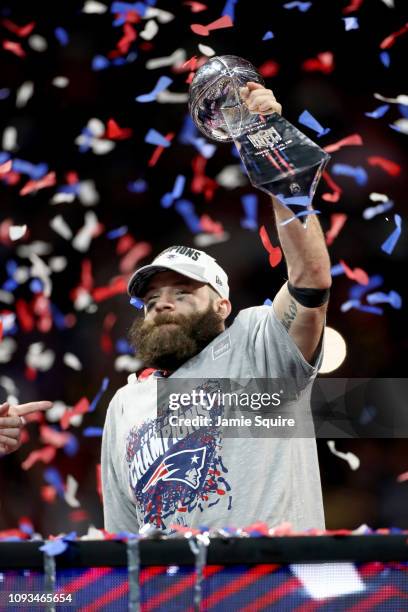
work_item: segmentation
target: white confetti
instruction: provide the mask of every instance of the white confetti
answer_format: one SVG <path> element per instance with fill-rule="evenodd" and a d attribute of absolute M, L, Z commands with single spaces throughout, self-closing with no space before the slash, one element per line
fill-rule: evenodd
<path fill-rule="evenodd" d="M 0 363 L 8 363 L 11 359 L 13 354 L 17 349 L 17 342 L 12 338 L 7 336 L 2 339 L 0 343 Z M 0 319 L 1 321 L 1 316 Z"/>
<path fill-rule="evenodd" d="M 69 79 L 67 77 L 63 76 L 57 76 L 52 80 L 52 84 L 56 87 L 59 88 L 63 88 L 67 87 L 69 83 Z"/>
<path fill-rule="evenodd" d="M 26 258 L 30 258 L 31 255 L 34 254 L 41 256 L 49 255 L 53 249 L 52 245 L 43 241 L 35 241 L 30 244 L 26 245 L 22 245 L 17 248 L 17 253 L 19 257 Z"/>
<path fill-rule="evenodd" d="M 45 417 L 48 422 L 55 423 L 59 421 L 67 409 L 66 404 L 61 401 L 54 401 L 52 407 L 45 412 Z"/>
<path fill-rule="evenodd" d="M 50 278 L 51 271 L 42 259 L 36 254 L 32 253 L 29 258 L 32 263 L 30 271 L 31 276 L 35 278 L 39 278 L 43 284 L 43 293 L 45 297 L 50 298 L 52 291 L 52 284 Z"/>
<path fill-rule="evenodd" d="M 76 508 L 80 507 L 80 502 L 76 499 L 76 495 L 78 488 L 78 483 L 72 475 L 68 475 L 67 478 L 65 487 L 64 498 L 67 504 L 71 507 Z"/>
<path fill-rule="evenodd" d="M 373 192 L 369 194 L 369 198 L 374 202 L 385 202 L 389 201 L 389 197 L 387 195 L 378 193 L 377 192 Z"/>
<path fill-rule="evenodd" d="M 399 95 L 395 98 L 388 98 L 381 95 L 377 93 L 374 93 L 374 97 L 380 100 L 391 103 L 396 103 L 406 105 L 408 105 L 408 95 L 402 94 Z"/>
<path fill-rule="evenodd" d="M 12 241 L 16 241 L 23 237 L 25 234 L 27 230 L 27 225 L 24 225 L 20 226 L 10 226 L 9 229 L 9 236 Z"/>
<path fill-rule="evenodd" d="M 91 146 L 94 153 L 98 155 L 103 155 L 108 153 L 114 149 L 116 145 L 116 143 L 112 141 L 103 139 L 92 139 L 91 142 Z"/>
<path fill-rule="evenodd" d="M 105 5 L 101 3 L 94 0 L 87 0 L 84 5 L 82 9 L 82 12 L 88 14 L 102 14 L 106 12 L 108 7 Z"/>
<path fill-rule="evenodd" d="M 408 119 L 406 118 L 400 118 L 402 119 L 398 119 L 392 124 L 389 125 L 394 128 L 398 131 L 405 134 L 408 134 Z"/>
<path fill-rule="evenodd" d="M 44 372 L 49 370 L 53 366 L 55 359 L 55 353 L 50 349 L 45 349 L 43 342 L 38 342 L 30 345 L 26 354 L 25 361 L 27 366 L 40 371 Z"/>
<path fill-rule="evenodd" d="M 13 275 L 14 281 L 15 279 L 17 283 L 21 285 L 28 281 L 30 277 L 30 270 L 28 267 L 24 266 L 20 266 L 14 271 Z"/>
<path fill-rule="evenodd" d="M 248 182 L 246 175 L 243 172 L 240 165 L 238 164 L 236 165 L 229 165 L 224 167 L 223 169 L 216 177 L 217 182 L 223 187 L 227 189 L 233 189 L 237 187 L 245 186 Z"/>
<path fill-rule="evenodd" d="M 90 294 L 85 290 L 80 290 L 82 291 L 79 291 L 74 301 L 74 306 L 75 310 L 81 311 L 86 309 L 90 307 L 92 304 L 92 298 Z"/>
<path fill-rule="evenodd" d="M 156 97 L 156 101 L 160 103 L 184 103 L 188 102 L 188 94 L 182 93 L 170 92 L 167 90 L 162 90 Z"/>
<path fill-rule="evenodd" d="M 85 215 L 85 222 L 82 228 L 78 232 L 72 241 L 72 245 L 77 251 L 84 252 L 88 250 L 93 237 L 99 223 L 97 216 L 92 211 L 88 211 Z"/>
<path fill-rule="evenodd" d="M 16 98 L 16 107 L 21 108 L 25 106 L 28 101 L 32 96 L 34 91 L 34 85 L 32 81 L 26 81 L 18 88 Z"/>
<path fill-rule="evenodd" d="M 73 202 L 75 199 L 75 194 L 73 193 L 68 193 L 60 192 L 53 195 L 50 201 L 51 204 L 55 204 L 68 203 Z"/>
<path fill-rule="evenodd" d="M 75 370 L 78 371 L 82 370 L 82 365 L 80 361 L 77 356 L 71 353 L 65 353 L 63 357 L 63 363 L 69 367 L 70 367 Z"/>
<path fill-rule="evenodd" d="M 66 240 L 70 240 L 73 236 L 72 232 L 70 228 L 62 216 L 63 215 L 56 215 L 50 222 L 50 227 L 57 233 Z"/>
<path fill-rule="evenodd" d="M 202 44 L 199 44 L 198 47 L 199 51 L 204 55 L 208 57 L 210 57 L 214 56 L 216 52 L 210 47 Z"/>
<path fill-rule="evenodd" d="M 79 194 L 78 196 L 81 203 L 85 206 L 91 206 L 95 205 L 99 202 L 100 198 L 99 194 L 96 189 L 95 184 L 93 180 L 86 180 L 80 182 L 79 187 Z"/>
<path fill-rule="evenodd" d="M 0 302 L 2 302 L 8 304 L 13 304 L 15 300 L 13 293 L 0 289 Z"/>
<path fill-rule="evenodd" d="M 144 19 L 148 19 L 155 18 L 161 23 L 165 24 L 171 22 L 175 18 L 173 14 L 167 11 L 153 7 L 147 7 L 145 12 Z"/>
<path fill-rule="evenodd" d="M 28 43 L 31 48 L 35 51 L 39 52 L 43 52 L 47 50 L 48 46 L 48 44 L 45 38 L 37 34 L 32 34 L 28 39 Z"/>
<path fill-rule="evenodd" d="M 151 20 L 146 23 L 145 27 L 140 33 L 140 37 L 148 41 L 152 40 L 156 35 L 158 31 L 158 26 L 156 22 L 152 20 Z"/>
<path fill-rule="evenodd" d="M 336 450 L 334 441 L 331 440 L 326 442 L 331 452 L 336 456 L 346 461 L 349 465 L 352 470 L 357 470 L 360 466 L 360 461 L 358 457 L 354 454 L 350 452 L 344 453 Z"/>
<path fill-rule="evenodd" d="M 230 236 L 226 231 L 221 234 L 214 234 L 206 233 L 198 234 L 194 236 L 194 242 L 195 246 L 202 247 L 203 248 L 229 240 Z"/>
<path fill-rule="evenodd" d="M 387 7 L 391 8 L 395 8 L 394 1 L 395 0 L 382 0 L 382 1 Z"/>
<path fill-rule="evenodd" d="M 88 528 L 87 534 L 80 536 L 80 540 L 104 540 L 105 536 L 103 532 L 92 525 L 91 524 Z"/>
<path fill-rule="evenodd" d="M 8 394 L 17 396 L 18 394 L 17 387 L 14 382 L 10 377 L 6 376 L 1 376 L 0 379 L 0 386 L 4 388 Z M 11 402 L 14 403 L 18 403 L 18 401 L 16 402 Z"/>
<path fill-rule="evenodd" d="M 65 256 L 56 256 L 51 258 L 50 258 L 48 263 L 51 270 L 53 272 L 57 273 L 63 271 L 67 266 L 68 262 Z"/>
<path fill-rule="evenodd" d="M 139 369 L 142 365 L 141 360 L 134 357 L 130 355 L 122 355 L 116 358 L 114 366 L 116 371 L 124 371 L 133 372 Z"/>
<path fill-rule="evenodd" d="M 152 58 L 146 62 L 146 68 L 150 70 L 164 67 L 168 66 L 179 65 L 183 64 L 186 60 L 186 53 L 184 49 L 176 49 L 171 55 L 163 57 L 157 58 Z"/>
<path fill-rule="evenodd" d="M 3 149 L 7 151 L 14 151 L 18 150 L 17 137 L 17 129 L 13 126 L 7 126 L 3 132 L 2 145 Z"/>

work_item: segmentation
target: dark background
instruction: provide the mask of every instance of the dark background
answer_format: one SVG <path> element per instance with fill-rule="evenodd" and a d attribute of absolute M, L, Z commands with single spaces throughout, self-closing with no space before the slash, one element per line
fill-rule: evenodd
<path fill-rule="evenodd" d="M 51 504 L 41 498 L 45 465 L 39 462 L 26 472 L 19 466 L 32 450 L 42 448 L 37 422 L 28 426 L 29 438 L 19 451 L 0 460 L 0 529 L 16 527 L 22 515 L 30 517 L 36 530 L 45 535 L 74 530 L 83 535 L 90 524 L 102 527 L 101 503 L 96 490 L 96 466 L 99 461 L 100 437 L 83 437 L 85 427 L 102 427 L 108 403 L 117 388 L 125 384 L 128 372 L 116 370 L 114 364 L 121 351 L 116 342 L 124 340 L 135 313 L 124 292 L 98 303 L 96 312 L 74 311 L 71 291 L 79 285 L 83 259 L 90 259 L 95 287 L 105 286 L 120 274 L 116 240 L 108 239 L 107 232 L 125 225 L 134 241 L 150 243 L 153 255 L 173 244 L 194 245 L 194 237 L 173 207 L 164 210 L 159 199 L 172 189 L 177 174 L 187 177 L 183 197 L 193 202 L 198 215 L 206 214 L 222 224 L 230 239 L 207 249 L 229 273 L 233 313 L 272 298 L 285 279 L 285 266 L 272 269 L 257 232 L 240 227 L 243 211 L 240 197 L 255 192 L 259 200 L 258 220 L 277 244 L 269 197 L 249 185 L 229 190 L 219 186 L 210 201 L 191 191 L 192 160 L 198 153 L 193 146 L 180 143 L 178 137 L 187 113 L 187 104 L 136 103 L 135 97 L 152 90 L 161 74 L 172 77 L 171 92 L 188 92 L 187 71 L 176 74 L 168 67 L 149 71 L 145 66 L 148 59 L 170 55 L 177 48 L 185 49 L 187 58 L 200 55 L 197 44 L 210 45 L 218 55 L 236 53 L 260 68 L 268 59 L 278 63 L 278 74 L 265 80 L 282 104 L 286 118 L 294 124 L 305 108 L 332 132 L 319 140 L 308 128 L 300 127 L 323 147 L 355 133 L 362 135 L 363 146 L 348 146 L 333 154 L 331 162 L 365 167 L 369 179 L 367 185 L 359 187 L 351 177 L 332 176 L 344 191 L 338 203 L 326 203 L 320 196 L 329 190 L 322 180 L 314 200 L 325 232 L 330 226 L 330 214 L 344 212 L 349 218 L 329 250 L 333 265 L 344 259 L 350 267 L 362 267 L 369 275 L 380 274 L 385 279 L 380 291 L 397 290 L 404 302 L 400 311 L 385 303 L 382 316 L 352 310 L 343 314 L 339 308 L 348 298 L 353 282 L 344 275 L 334 278 L 328 324 L 340 332 L 347 343 L 347 357 L 333 377 L 406 377 L 405 273 L 407 254 L 404 226 L 406 203 L 404 146 L 407 136 L 388 127 L 401 115 L 395 103 L 381 120 L 363 115 L 384 103 L 374 98 L 375 91 L 390 98 L 406 92 L 407 37 L 401 36 L 389 50 L 391 65 L 386 69 L 379 58 L 381 41 L 408 21 L 405 2 L 397 0 L 393 9 L 380 0 L 366 0 L 356 12 L 342 13 L 349 2 L 314 0 L 307 13 L 283 8 L 284 1 L 257 3 L 242 0 L 235 5 L 234 27 L 211 32 L 209 37 L 198 36 L 189 29 L 192 23 L 208 24 L 221 16 L 225 2 L 210 2 L 207 10 L 194 14 L 184 2 L 159 2 L 157 7 L 175 14 L 172 22 L 159 25 L 159 32 L 149 43 L 138 37 L 126 52 L 138 54 L 134 61 L 97 71 L 91 68 L 95 55 L 108 56 L 122 36 L 122 28 L 113 26 L 114 17 L 108 9 L 103 15 L 81 13 L 82 2 L 60 2 L 46 8 L 44 3 L 1 3 L 1 40 L 20 42 L 27 55 L 23 59 L 1 48 L 0 89 L 9 91 L 0 102 L 2 131 L 9 125 L 16 126 L 18 149 L 10 155 L 35 163 L 46 162 L 57 175 L 57 185 L 23 196 L 18 193 L 29 177 L 22 174 L 15 185 L 1 180 L 0 224 L 7 219 L 29 226 L 26 236 L 16 242 L 0 238 L 0 290 L 7 279 L 5 264 L 13 260 L 21 267 L 31 263 L 17 254 L 18 246 L 41 240 L 51 245 L 51 256 L 65 256 L 68 263 L 63 272 L 53 274 L 51 302 L 63 315 L 74 314 L 75 325 L 42 333 L 36 328 L 24 333 L 19 322 L 12 334 L 18 345 L 9 362 L 0 364 L 1 375 L 13 379 L 20 403 L 44 398 L 74 406 L 85 395 L 91 402 L 106 376 L 110 384 L 94 412 L 85 415 L 81 426 L 68 429 L 79 440 L 78 452 L 71 457 L 61 448 L 51 466 L 57 468 L 64 482 L 69 473 L 79 482 L 78 498 L 83 512 L 79 517 L 60 496 Z M 364 522 L 373 527 L 407 527 L 408 484 L 396 482 L 396 476 L 408 469 L 406 440 L 391 440 L 340 440 L 336 448 L 357 453 L 362 467 L 353 473 L 345 462 L 329 453 L 325 439 L 318 442 L 328 528 L 354 528 Z M 134 131 L 130 139 L 116 141 L 116 148 L 108 154 L 80 153 L 74 141 L 92 116 L 106 124 L 109 118 Z M 49 227 L 50 220 L 60 213 L 75 234 L 91 209 L 104 227 L 87 252 L 81 254 Z M 87 208 L 78 201 L 54 205 L 49 201 L 60 185 L 66 184 L 66 172 L 76 172 L 80 180 L 93 180 L 101 200 L 96 206 Z M 33 381 L 27 378 L 25 359 L 29 345 L 40 341 L 57 355 L 51 370 L 38 373 Z M 34 32 L 47 39 L 48 49 L 39 53 L 5 27 L 4 18 L 20 26 L 35 21 Z M 154 167 L 147 166 L 155 147 L 143 141 L 149 128 L 177 134 Z M 362 216 L 371 192 L 385 193 L 395 204 L 394 209 L 367 222 Z M 204 170 L 213 180 L 226 165 L 237 164 L 231 145 L 220 144 Z M 333 52 L 335 69 L 330 74 L 303 71 L 302 62 L 326 51 Z M 403 217 L 403 233 L 391 256 L 379 248 L 395 228 L 394 212 Z M 18 298 L 30 304 L 33 296 L 27 281 L 13 291 L 14 303 L 0 303 L 0 312 L 14 312 Z M 367 163 L 368 156 L 382 156 L 402 166 L 397 177 Z M 16 91 L 26 80 L 34 82 L 34 94 L 23 108 L 16 108 Z M 77 354 L 84 368 L 77 372 L 62 363 L 65 352 Z M 111 347 L 103 339 L 103 323 L 111 312 L 117 317 L 109 334 Z M 148 184 L 145 193 L 132 193 L 127 185 L 141 178 Z M 65 28 L 70 40 L 64 47 L 53 34 L 56 27 Z M 360 29 L 345 31 L 343 17 L 356 16 Z M 63 75 L 70 81 L 62 90 L 51 84 L 54 77 Z M 268 29 L 274 33 L 273 40 L 261 41 Z M 144 28 L 145 20 L 132 25 L 138 33 Z"/>

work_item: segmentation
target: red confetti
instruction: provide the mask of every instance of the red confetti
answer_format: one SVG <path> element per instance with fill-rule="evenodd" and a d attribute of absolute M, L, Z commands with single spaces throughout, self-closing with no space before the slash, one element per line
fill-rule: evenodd
<path fill-rule="evenodd" d="M 117 244 L 116 251 L 117 254 L 121 255 L 125 253 L 131 249 L 135 244 L 135 240 L 134 239 L 131 235 L 127 233 L 120 237 Z"/>
<path fill-rule="evenodd" d="M 394 162 L 385 158 L 378 156 L 372 156 L 367 158 L 368 163 L 372 166 L 378 166 L 382 168 L 385 172 L 392 176 L 398 176 L 401 172 L 401 166 Z"/>
<path fill-rule="evenodd" d="M 330 193 L 326 193 L 322 194 L 322 199 L 329 202 L 338 202 L 339 199 L 342 192 L 342 189 L 336 184 L 326 170 L 322 174 L 323 179 L 325 180 L 329 187 L 334 192 Z"/>
<path fill-rule="evenodd" d="M 197 56 L 194 56 L 182 64 L 182 68 L 185 69 L 192 71 L 195 71 L 197 68 Z"/>
<path fill-rule="evenodd" d="M 364 0 L 351 0 L 350 4 L 342 9 L 343 14 L 348 14 L 352 12 L 354 12 L 358 10 L 362 4 Z"/>
<path fill-rule="evenodd" d="M 110 334 L 112 328 L 116 322 L 117 318 L 113 313 L 108 313 L 105 318 L 103 324 L 103 332 L 101 338 L 101 349 L 106 353 L 111 353 L 113 349 L 113 343 Z"/>
<path fill-rule="evenodd" d="M 342 260 L 339 262 L 342 266 L 345 272 L 346 276 L 352 280 L 354 280 L 359 284 L 364 285 L 368 285 L 369 281 L 369 276 L 365 271 L 360 268 L 354 268 L 353 270 L 347 266 L 347 264 Z"/>
<path fill-rule="evenodd" d="M 20 195 L 24 196 L 37 190 L 53 186 L 56 184 L 56 176 L 55 172 L 51 172 L 42 178 L 38 180 L 29 180 L 26 184 L 20 191 Z"/>
<path fill-rule="evenodd" d="M 215 191 L 218 187 L 218 183 L 205 175 L 205 167 L 208 160 L 201 155 L 197 155 L 192 162 L 192 166 L 194 174 L 191 184 L 191 191 L 194 193 L 203 193 L 206 201 L 210 201 L 213 197 Z"/>
<path fill-rule="evenodd" d="M 90 519 L 89 518 L 89 513 L 85 510 L 79 509 L 73 511 L 69 513 L 69 518 L 71 521 L 76 523 Z"/>
<path fill-rule="evenodd" d="M 319 54 L 318 54 L 316 58 L 311 58 L 304 61 L 302 65 L 302 69 L 309 72 L 319 71 L 325 74 L 331 73 L 334 69 L 334 60 L 332 52 L 324 52 Z"/>
<path fill-rule="evenodd" d="M 279 246 L 275 247 L 271 243 L 264 226 L 260 227 L 259 234 L 264 247 L 269 254 L 269 262 L 271 267 L 275 267 L 279 264 L 282 259 L 282 251 Z"/>
<path fill-rule="evenodd" d="M 105 138 L 113 140 L 120 140 L 130 138 L 134 131 L 130 128 L 120 128 L 117 123 L 113 119 L 109 119 L 107 123 L 107 127 L 104 136 Z"/>
<path fill-rule="evenodd" d="M 408 471 L 401 474 L 397 477 L 397 482 L 404 482 L 408 481 Z"/>
<path fill-rule="evenodd" d="M 110 286 L 95 288 L 92 292 L 92 296 L 95 301 L 99 302 L 107 299 L 118 294 L 126 293 L 127 289 L 127 283 L 123 277 L 117 277 L 112 280 Z"/>
<path fill-rule="evenodd" d="M 140 260 L 146 257 L 151 253 L 152 249 L 151 245 L 146 242 L 141 242 L 134 245 L 129 251 L 121 260 L 119 265 L 119 269 L 121 273 L 125 274 L 133 271 Z"/>
<path fill-rule="evenodd" d="M 137 33 L 133 26 L 129 23 L 125 23 L 123 27 L 124 33 L 123 37 L 118 41 L 117 46 L 119 52 L 123 55 L 127 53 L 131 44 L 137 37 Z"/>
<path fill-rule="evenodd" d="M 325 236 L 327 245 L 330 246 L 338 235 L 339 234 L 347 219 L 347 215 L 342 213 L 337 213 L 332 215 L 331 216 L 331 225 L 330 229 L 326 232 Z"/>
<path fill-rule="evenodd" d="M 187 1 L 183 3 L 191 8 L 191 12 L 196 13 L 206 10 L 207 10 L 207 6 L 201 3 L 194 1 Z"/>
<path fill-rule="evenodd" d="M 74 171 L 70 171 L 66 173 L 66 180 L 69 185 L 75 184 L 79 182 L 79 178 L 78 174 Z"/>
<path fill-rule="evenodd" d="M 21 468 L 26 471 L 26 470 L 30 469 L 33 465 L 39 461 L 41 461 L 46 464 L 50 463 L 55 457 L 56 453 L 56 448 L 53 446 L 46 446 L 41 449 L 32 451 L 21 465 Z"/>
<path fill-rule="evenodd" d="M 277 75 L 280 69 L 280 65 L 276 62 L 272 60 L 266 60 L 260 67 L 259 65 L 258 71 L 263 77 L 268 78 L 273 77 Z"/>
<path fill-rule="evenodd" d="M 157 162 L 163 152 L 167 147 L 159 146 L 157 146 L 150 159 L 148 163 L 148 167 L 153 167 Z M 170 143 L 176 134 L 171 132 L 166 135 L 165 137 L 166 141 L 167 139 Z"/>
<path fill-rule="evenodd" d="M 4 40 L 2 45 L 4 49 L 11 52 L 20 57 L 25 57 L 26 53 L 22 48 L 20 43 L 12 42 L 14 41 Z"/>
<path fill-rule="evenodd" d="M 61 428 L 65 430 L 69 427 L 72 417 L 79 414 L 84 414 L 88 412 L 89 408 L 89 401 L 86 397 L 82 397 L 77 403 L 71 410 L 66 410 L 62 416 L 60 420 L 60 424 Z"/>
<path fill-rule="evenodd" d="M 40 437 L 41 441 L 45 444 L 51 445 L 57 448 L 63 448 L 69 441 L 71 437 L 70 433 L 65 433 L 57 431 L 47 425 L 42 425 L 40 428 Z"/>
<path fill-rule="evenodd" d="M 353 134 L 335 143 L 333 143 L 324 147 L 324 150 L 329 153 L 337 151 L 344 146 L 358 146 L 363 144 L 363 140 L 359 134 Z"/>
<path fill-rule="evenodd" d="M 222 224 L 218 222 L 213 221 L 207 214 L 201 216 L 200 220 L 200 224 L 203 231 L 211 234 L 218 235 L 223 235 L 224 231 Z"/>
<path fill-rule="evenodd" d="M 3 19 L 2 23 L 4 27 L 15 34 L 20 37 L 26 37 L 31 33 L 35 26 L 35 22 L 32 22 L 24 26 L 19 26 L 7 19 Z"/>
<path fill-rule="evenodd" d="M 406 23 L 401 29 L 394 33 L 388 36 L 381 42 L 380 47 L 382 49 L 387 49 L 394 45 L 396 38 L 404 34 L 408 31 L 408 23 Z"/>
<path fill-rule="evenodd" d="M 55 500 L 57 496 L 57 491 L 54 486 L 48 485 L 43 485 L 40 490 L 41 498 L 47 503 L 53 503 Z"/>
<path fill-rule="evenodd" d="M 190 26 L 192 31 L 196 34 L 204 36 L 208 36 L 210 31 L 218 29 L 227 28 L 233 26 L 233 22 L 230 16 L 226 15 L 205 26 L 200 24 L 193 24 Z"/>
<path fill-rule="evenodd" d="M 11 171 L 12 167 L 12 162 L 13 161 L 9 160 L 0 165 L 0 175 L 9 173 Z"/>
<path fill-rule="evenodd" d="M 16 303 L 16 307 L 15 307 L 17 318 L 22 330 L 25 332 L 31 332 L 34 328 L 34 318 L 28 305 L 23 299 L 18 299 Z"/>

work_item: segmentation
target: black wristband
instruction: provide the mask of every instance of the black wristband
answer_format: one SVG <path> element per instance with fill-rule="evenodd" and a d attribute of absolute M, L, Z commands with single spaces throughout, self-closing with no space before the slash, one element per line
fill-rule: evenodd
<path fill-rule="evenodd" d="M 303 306 L 310 308 L 315 308 L 321 306 L 326 303 L 329 299 L 330 289 L 324 289 L 304 288 L 294 287 L 288 280 L 287 284 L 288 290 L 291 296 L 299 303 Z"/>

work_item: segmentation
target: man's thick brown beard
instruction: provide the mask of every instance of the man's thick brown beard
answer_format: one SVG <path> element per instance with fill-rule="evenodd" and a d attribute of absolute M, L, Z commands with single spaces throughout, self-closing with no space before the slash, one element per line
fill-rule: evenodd
<path fill-rule="evenodd" d="M 195 313 L 187 317 L 181 314 L 173 315 L 166 313 L 158 314 L 153 322 L 138 318 L 133 322 L 128 334 L 130 343 L 135 349 L 137 357 L 141 359 L 145 367 L 152 367 L 165 370 L 174 371 L 191 358 L 196 355 L 224 330 L 222 317 L 214 311 L 211 303 L 205 312 Z M 174 325 L 166 325 L 171 322 Z"/>

